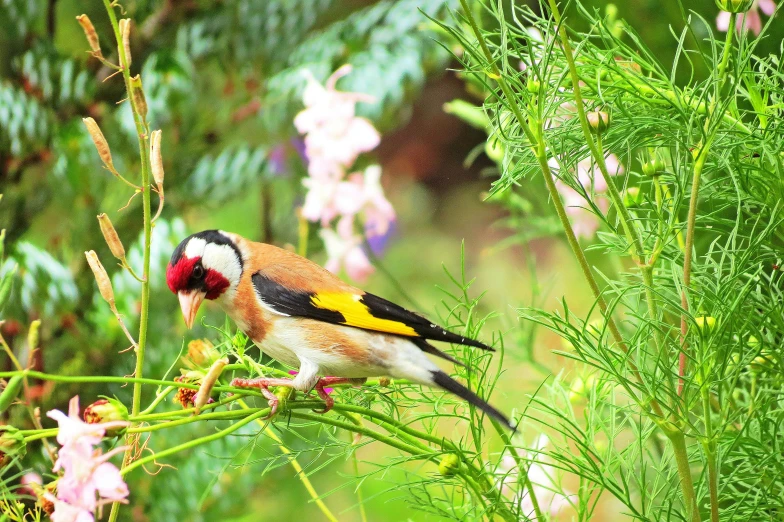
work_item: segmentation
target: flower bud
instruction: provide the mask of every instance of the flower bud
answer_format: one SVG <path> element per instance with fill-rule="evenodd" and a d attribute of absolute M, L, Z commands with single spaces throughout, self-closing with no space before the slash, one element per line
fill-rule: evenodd
<path fill-rule="evenodd" d="M 753 0 L 716 0 L 715 2 L 717 6 L 720 10 L 725 11 L 731 13 L 742 13 L 750 10 L 753 4 Z"/>
<path fill-rule="evenodd" d="M 586 382 L 580 377 L 573 380 L 570 387 L 569 396 L 569 400 L 571 404 L 576 404 L 584 400 L 587 394 Z"/>
<path fill-rule="evenodd" d="M 750 349 L 754 350 L 758 348 L 760 344 L 759 340 L 754 336 L 749 336 L 747 341 L 747 345 Z"/>
<path fill-rule="evenodd" d="M 198 415 L 200 408 L 207 404 L 210 399 L 211 392 L 213 387 L 222 373 L 225 366 L 229 363 L 229 359 L 225 357 L 216 361 L 211 365 L 209 370 L 204 378 L 200 387 L 193 400 L 196 415 Z"/>
<path fill-rule="evenodd" d="M 587 120 L 592 133 L 595 134 L 602 134 L 609 128 L 611 120 L 608 113 L 601 111 L 593 111 L 586 114 Z"/>
<path fill-rule="evenodd" d="M 439 472 L 442 476 L 453 476 L 459 471 L 461 462 L 459 456 L 455 454 L 451 453 L 443 456 L 438 466 Z"/>
<path fill-rule="evenodd" d="M 14 375 L 8 382 L 0 395 L 0 414 L 4 413 L 14 402 L 22 389 L 24 381 L 24 377 L 21 375 Z"/>
<path fill-rule="evenodd" d="M 33 320 L 30 325 L 27 338 L 29 351 L 32 351 L 39 347 L 39 333 L 41 322 L 41 320 Z"/>
<path fill-rule="evenodd" d="M 101 231 L 107 244 L 109 247 L 112 254 L 119 260 L 123 260 L 126 255 L 124 247 L 109 217 L 105 213 L 101 213 L 97 217 Z"/>
<path fill-rule="evenodd" d="M 130 66 L 132 62 L 132 57 L 130 47 L 130 31 L 131 19 L 121 19 L 118 24 L 120 33 L 122 37 L 123 53 L 124 51 L 127 62 L 127 65 Z"/>
<path fill-rule="evenodd" d="M 131 94 L 135 107 L 142 118 L 146 118 L 148 109 L 145 95 L 143 89 L 140 75 L 138 74 L 130 79 L 131 89 Z"/>
<path fill-rule="evenodd" d="M 635 187 L 628 187 L 624 193 L 623 198 L 624 207 L 631 208 L 638 207 L 642 202 L 642 195 L 639 188 Z"/>
<path fill-rule="evenodd" d="M 527 91 L 532 94 L 538 94 L 541 88 L 541 85 L 539 81 L 533 78 L 529 78 L 527 81 L 526 86 Z"/>
<path fill-rule="evenodd" d="M 93 118 L 89 117 L 83 119 L 88 131 L 103 162 L 108 169 L 112 171 L 115 171 L 113 164 L 111 152 L 108 143 L 98 125 Z"/>
<path fill-rule="evenodd" d="M 150 153 L 152 174 L 155 181 L 159 188 L 163 185 L 164 179 L 164 173 L 161 149 L 161 138 L 162 134 L 161 130 L 156 130 L 151 133 L 150 142 Z"/>
<path fill-rule="evenodd" d="M 85 253 L 89 265 L 97 282 L 100 294 L 106 302 L 113 306 L 115 301 L 112 285 L 108 275 L 95 252 L 91 250 L 91 251 Z"/>
<path fill-rule="evenodd" d="M 642 163 L 642 170 L 644 175 L 651 176 L 657 176 L 665 172 L 666 165 L 664 161 L 657 155 L 653 154 L 650 159 Z"/>
<path fill-rule="evenodd" d="M 488 157 L 493 161 L 497 163 L 502 161 L 504 156 L 504 147 L 502 143 L 495 136 L 491 136 L 485 143 L 485 152 Z"/>
<path fill-rule="evenodd" d="M 23 458 L 26 454 L 26 445 L 23 434 L 15 427 L 8 425 L 0 426 L 0 469 L 13 458 L 16 457 Z"/>
<path fill-rule="evenodd" d="M 120 421 L 125 422 L 129 422 L 129 415 L 126 406 L 118 400 L 111 398 L 104 398 L 96 401 L 86 408 L 83 415 L 85 422 L 89 424 L 97 424 Z M 107 435 L 116 436 L 121 434 L 125 428 L 121 427 L 111 428 L 106 431 Z"/>
<path fill-rule="evenodd" d="M 388 377 L 381 377 L 378 382 L 380 387 L 388 387 L 392 384 L 392 379 Z"/>
<path fill-rule="evenodd" d="M 98 57 L 103 57 L 100 46 L 98 35 L 90 19 L 85 13 L 76 17 L 84 32 L 90 47 L 94 54 Z"/>
<path fill-rule="evenodd" d="M 212 343 L 206 340 L 197 339 L 189 342 L 187 353 L 182 359 L 183 364 L 190 369 L 209 368 L 214 362 L 218 360 L 220 356 L 220 352 L 216 349 Z"/>
<path fill-rule="evenodd" d="M 697 327 L 701 332 L 706 334 L 713 330 L 716 325 L 716 319 L 711 316 L 703 316 L 699 317 L 696 317 L 695 320 Z"/>

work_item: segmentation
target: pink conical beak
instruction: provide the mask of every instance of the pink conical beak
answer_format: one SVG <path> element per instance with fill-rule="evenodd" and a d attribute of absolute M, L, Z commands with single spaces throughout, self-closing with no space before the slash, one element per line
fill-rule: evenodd
<path fill-rule="evenodd" d="M 204 292 L 196 291 L 178 291 L 178 296 L 183 316 L 187 327 L 191 329 L 200 306 L 206 295 Z"/>

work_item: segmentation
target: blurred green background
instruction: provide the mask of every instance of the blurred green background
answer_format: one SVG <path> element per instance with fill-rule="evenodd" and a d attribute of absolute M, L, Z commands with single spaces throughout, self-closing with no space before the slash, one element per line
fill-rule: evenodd
<path fill-rule="evenodd" d="M 459 2 L 439 0 L 363 1 L 300 0 L 258 1 L 123 1 L 127 17 L 133 18 L 133 73 L 141 72 L 153 127 L 163 129 L 167 204 L 154 232 L 152 322 L 145 375 L 162 376 L 174 362 L 183 343 L 203 335 L 216 341 L 216 333 L 202 326 L 186 332 L 175 297 L 167 290 L 162 272 L 173 248 L 188 233 L 215 227 L 279 245 L 297 244 L 297 210 L 305 194 L 300 182 L 306 171 L 292 119 L 302 107 L 303 68 L 322 81 L 343 63 L 353 64 L 354 71 L 338 83 L 340 89 L 372 94 L 377 102 L 359 106 L 382 133 L 382 143 L 370 156 L 383 166 L 383 185 L 398 214 L 395 230 L 365 288 L 433 317 L 446 313 L 439 287 L 450 285 L 442 267 L 459 272 L 461 246 L 464 242 L 467 272 L 486 312 L 499 312 L 487 328 L 505 333 L 505 371 L 493 401 L 504 411 L 520 410 L 533 390 L 551 374 L 571 369 L 550 350 L 563 348 L 558 340 L 517 321 L 517 309 L 534 304 L 553 309 L 565 295 L 574 313 L 586 314 L 593 302 L 550 213 L 540 179 L 516 188 L 518 211 L 485 199 L 498 170 L 484 152 L 485 134 L 443 111 L 443 104 L 459 97 L 480 105 L 469 93 L 438 33 L 424 15 L 447 20 Z M 113 55 L 103 3 L 68 0 L 0 0 L 0 193 L 0 225 L 7 230 L 6 271 L 16 262 L 21 268 L 0 332 L 24 358 L 26 331 L 31 320 L 42 319 L 41 347 L 32 366 L 44 371 L 69 375 L 127 375 L 133 372 L 133 358 L 114 319 L 99 296 L 81 252 L 95 248 L 112 275 L 120 309 L 134 329 L 139 285 L 114 267 L 94 216 L 107 211 L 121 235 L 133 266 L 140 267 L 140 198 L 121 211 L 131 194 L 104 170 L 80 119 L 90 115 L 98 121 L 111 146 L 118 169 L 131 179 L 138 179 L 137 146 L 127 104 L 116 105 L 123 96 L 122 83 L 85 52 L 88 48 L 75 16 L 86 12 L 96 25 L 107 58 Z M 259 438 L 252 452 L 242 452 L 255 433 L 247 429 L 243 435 L 169 459 L 157 476 L 137 473 L 131 479 L 131 508 L 123 509 L 124 520 L 321 520 L 321 516 L 292 470 L 268 441 Z M 692 17 L 686 46 L 701 45 L 718 12 L 712 0 L 686 2 L 641 0 L 618 3 L 619 16 L 631 25 L 665 65 L 670 63 L 686 16 Z M 426 476 L 435 470 L 415 467 L 366 481 L 363 488 L 372 521 L 437 520 L 438 516 L 414 511 L 404 502 L 406 471 Z M 354 471 L 351 462 L 331 458 L 327 447 L 323 453 L 305 453 L 299 458 L 314 472 L 311 478 L 320 494 L 336 489 L 325 501 L 341 520 L 360 520 L 352 487 L 339 488 Z M 53 385 L 38 383 L 28 398 L 43 410 L 63 408 L 68 398 L 79 393 L 85 405 L 104 393 L 128 399 L 129 388 Z M 211 431 L 211 425 L 156 433 L 149 446 L 160 449 Z M 389 451 L 372 444 L 359 453 L 363 460 L 382 463 Z M 784 34 L 778 21 L 759 52 L 775 50 Z M 310 257 L 325 261 L 315 225 L 310 226 Z M 619 261 L 595 254 L 590 260 L 604 271 L 617 270 Z M 225 317 L 214 307 L 207 307 L 207 324 L 222 325 Z M 705 75 L 704 65 L 695 61 L 693 72 L 683 63 L 678 75 Z M 614 505 L 608 501 L 599 520 L 613 520 Z M 44 455 L 38 455 L 37 472 L 46 473 Z M 283 431 L 286 442 L 296 448 L 299 440 Z M 1 421 L 24 426 L 23 416 Z M 605 2 L 595 1 L 586 7 L 604 10 Z M 10 361 L 2 357 L 0 367 L 10 370 Z"/>

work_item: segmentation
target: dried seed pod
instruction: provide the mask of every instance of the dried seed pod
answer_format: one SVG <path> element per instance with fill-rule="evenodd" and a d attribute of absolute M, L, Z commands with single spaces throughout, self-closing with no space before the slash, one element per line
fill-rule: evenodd
<path fill-rule="evenodd" d="M 162 187 L 164 180 L 164 173 L 161 149 L 161 138 L 162 134 L 161 130 L 156 130 L 151 133 L 150 144 L 150 153 L 152 173 L 155 181 L 159 188 Z"/>
<path fill-rule="evenodd" d="M 84 32 L 90 47 L 97 57 L 103 57 L 100 46 L 98 35 L 91 21 L 87 15 L 83 14 L 76 17 Z"/>
<path fill-rule="evenodd" d="M 41 322 L 42 320 L 38 319 L 31 322 L 28 332 L 27 341 L 28 339 L 28 346 L 31 351 L 35 350 L 39 345 L 39 334 Z"/>
<path fill-rule="evenodd" d="M 111 152 L 108 143 L 98 125 L 93 118 L 90 117 L 86 118 L 82 118 L 99 154 L 103 162 L 108 169 L 113 172 L 115 171 L 113 164 Z"/>
<path fill-rule="evenodd" d="M 109 217 L 104 213 L 97 215 L 100 228 L 106 242 L 109 247 L 112 254 L 119 260 L 123 260 L 126 255 L 124 247 Z"/>
<path fill-rule="evenodd" d="M 131 77 L 131 94 L 134 104 L 142 118 L 146 118 L 148 108 L 142 85 L 141 79 L 139 73 L 135 76 Z"/>
<path fill-rule="evenodd" d="M 224 367 L 229 363 L 229 359 L 225 357 L 214 362 L 211 366 L 203 380 L 201 385 L 193 400 L 195 410 L 197 415 L 202 407 L 209 402 L 212 389 L 223 371 Z"/>
<path fill-rule="evenodd" d="M 85 253 L 89 265 L 93 272 L 98 285 L 99 291 L 104 300 L 112 306 L 114 306 L 115 299 L 111 282 L 107 273 L 95 252 L 91 250 Z"/>
<path fill-rule="evenodd" d="M 122 39 L 123 51 L 125 55 L 127 62 L 127 66 L 130 66 L 132 62 L 132 56 L 130 46 L 130 33 L 131 19 L 121 19 L 119 22 L 119 29 Z"/>

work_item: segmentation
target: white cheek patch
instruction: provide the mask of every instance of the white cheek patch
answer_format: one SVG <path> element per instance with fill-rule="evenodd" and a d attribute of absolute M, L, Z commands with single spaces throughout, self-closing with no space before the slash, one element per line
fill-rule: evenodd
<path fill-rule="evenodd" d="M 207 269 L 212 269 L 223 275 L 230 283 L 232 287 L 236 287 L 239 283 L 242 272 L 242 268 L 236 254 L 235 250 L 228 245 L 218 245 L 213 243 L 205 244 L 202 255 L 202 265 Z M 186 254 L 191 245 L 186 248 Z"/>
<path fill-rule="evenodd" d="M 185 257 L 191 259 L 196 258 L 202 256 L 207 244 L 205 240 L 197 237 L 195 237 L 190 240 L 186 246 L 184 253 Z"/>

